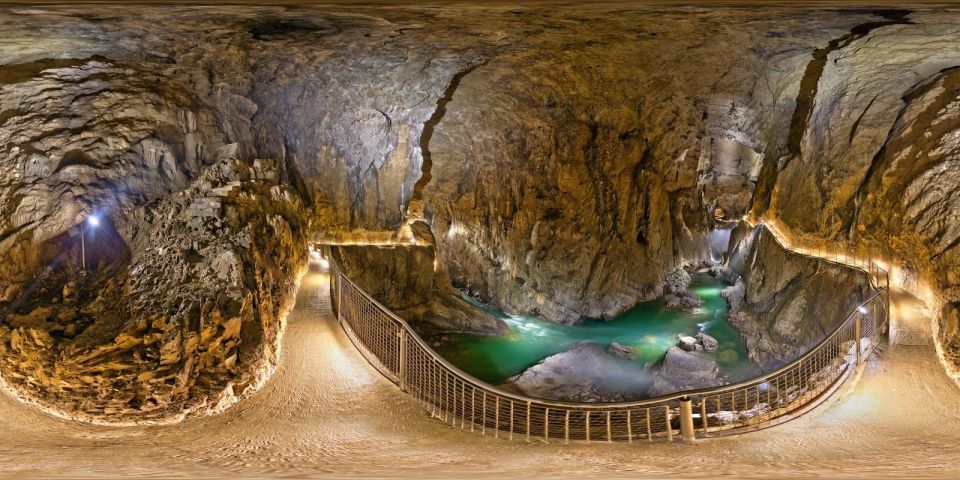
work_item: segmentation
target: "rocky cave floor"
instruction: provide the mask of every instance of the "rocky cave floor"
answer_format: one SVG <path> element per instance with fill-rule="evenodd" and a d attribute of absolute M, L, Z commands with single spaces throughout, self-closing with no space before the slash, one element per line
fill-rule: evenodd
<path fill-rule="evenodd" d="M 960 391 L 951 383 L 940 366 L 932 345 L 887 345 L 871 359 L 860 376 L 849 382 L 823 407 L 781 426 L 745 435 L 702 441 L 693 446 L 660 442 L 636 445 L 526 443 L 492 438 L 453 429 L 433 419 L 366 363 L 343 333 L 330 310 L 326 273 L 315 265 L 303 280 L 284 340 L 280 365 L 272 379 L 256 395 L 221 414 L 167 426 L 101 427 L 55 419 L 19 403 L 7 395 L 0 396 L 0 427 L 11 440 L 0 445 L 0 476 L 40 476 L 187 477 L 280 476 L 391 477 L 448 478 L 454 473 L 460 477 L 521 477 L 535 474 L 557 478 L 599 475 L 607 478 L 686 475 L 707 478 L 723 475 L 750 477 L 788 474 L 805 477 L 869 476 L 873 477 L 936 476 L 947 478 L 960 475 L 956 446 L 960 441 L 960 415 L 953 406 L 960 402 Z M 894 295 L 894 324 L 902 331 L 929 328 L 930 312 L 908 294 Z"/>

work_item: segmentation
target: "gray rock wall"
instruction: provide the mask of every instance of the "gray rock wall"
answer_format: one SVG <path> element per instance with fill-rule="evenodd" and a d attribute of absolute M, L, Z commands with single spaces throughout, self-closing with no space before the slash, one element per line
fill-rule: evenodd
<path fill-rule="evenodd" d="M 410 324 L 425 336 L 454 332 L 488 335 L 504 334 L 506 327 L 503 321 L 471 305 L 460 297 L 460 293 L 453 288 L 443 271 L 437 268 L 434 246 L 402 245 L 382 246 L 331 246 L 332 257 L 339 269 L 359 287 Z"/>
<path fill-rule="evenodd" d="M 811 257 L 803 256 L 783 249 L 768 230 L 762 226 L 751 229 L 741 223 L 734 236 L 739 242 L 731 247 L 731 260 L 723 275 L 737 283 L 723 291 L 731 305 L 729 320 L 740 332 L 750 359 L 766 371 L 773 370 L 810 350 L 838 326 L 872 292 L 868 277 L 864 272 Z"/>
<path fill-rule="evenodd" d="M 265 302 L 242 319 L 239 365 L 218 378 L 236 380 L 263 368 L 241 361 L 258 355 L 268 363 L 283 304 L 307 240 L 341 239 L 394 230 L 410 217 L 429 221 L 442 273 L 414 278 L 449 294 L 446 278 L 502 309 L 571 324 L 584 316 L 609 318 L 661 292 L 664 274 L 710 255 L 706 232 L 751 211 L 780 219 L 793 230 L 820 238 L 880 248 L 931 279 L 948 299 L 959 300 L 954 146 L 958 15 L 948 10 L 891 13 L 836 9 L 806 10 L 607 6 L 557 8 L 448 6 L 432 9 L 357 6 L 292 9 L 254 6 L 185 8 L 139 6 L 101 10 L 70 6 L 50 7 L 42 14 L 10 7 L 0 11 L 0 146 L 0 288 L 4 348 L 14 349 L 49 323 L 56 346 L 69 329 L 94 328 L 84 349 L 114 345 L 122 332 L 172 341 L 175 330 L 202 332 L 211 312 L 200 299 L 183 302 L 189 291 L 213 300 L 222 294 L 207 281 L 216 272 L 244 279 L 230 298 Z M 33 315 L 31 283 L 49 277 L 43 299 L 61 295 L 67 280 L 45 272 L 76 272 L 73 228 L 92 210 L 107 214 L 119 244 L 96 267 L 120 275 L 151 258 L 147 252 L 168 242 L 183 254 L 141 291 L 178 284 L 176 308 L 162 302 L 137 305 L 121 282 L 100 284 L 77 299 L 84 304 L 113 291 L 116 314 L 88 323 Z M 200 361 L 185 345 L 176 353 L 188 393 L 160 394 L 165 409 L 141 410 L 146 393 L 132 393 L 123 415 L 158 416 L 227 392 L 222 381 L 197 380 L 233 355 Z M 270 164 L 272 188 L 242 187 L 240 197 L 222 196 L 197 182 L 218 162 L 239 159 L 238 173 L 259 158 Z M 772 292 L 775 284 L 819 277 L 814 269 L 783 270 L 763 281 L 745 264 L 745 303 L 767 314 L 778 301 L 800 312 L 803 297 Z M 46 381 L 28 387 L 37 398 L 54 398 L 83 379 L 77 368 L 58 386 Z M 765 325 L 772 351 L 806 334 L 789 326 Z M 160 323 L 157 331 L 129 329 L 127 304 Z M 95 415 L 108 415 L 104 401 L 76 407 Z M 466 328 L 460 314 L 450 312 L 446 329 Z M 97 388 L 130 384 L 127 371 Z M 263 208 L 283 211 L 283 220 L 251 213 Z M 124 350 L 127 359 L 148 358 L 140 346 Z M 47 377 L 54 367 L 50 358 L 35 360 Z M 182 217 L 203 228 L 170 227 Z M 460 307 L 429 301 L 436 310 L 460 311 Z M 203 244 L 234 243 L 206 254 Z M 159 392 L 153 387 L 129 387 L 129 392 Z M 104 356 L 83 369 L 112 363 Z M 45 336 L 32 342 L 49 349 Z"/>

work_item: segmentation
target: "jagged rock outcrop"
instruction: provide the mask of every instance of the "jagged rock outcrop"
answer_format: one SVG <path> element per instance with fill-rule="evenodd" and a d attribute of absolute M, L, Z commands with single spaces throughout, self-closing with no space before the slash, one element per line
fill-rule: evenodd
<path fill-rule="evenodd" d="M 741 243 L 730 246 L 730 266 L 724 276 L 740 278 L 736 284 L 722 292 L 732 306 L 727 320 L 739 330 L 750 359 L 764 370 L 772 370 L 808 351 L 837 327 L 872 291 L 868 276 L 863 271 L 786 251 L 765 227 L 752 227 L 744 223 L 737 227 L 733 235 Z"/>
<path fill-rule="evenodd" d="M 5 382 L 23 398 L 55 414 L 91 421 L 127 422 L 162 421 L 192 413 L 218 411 L 256 390 L 277 362 L 284 315 L 289 308 L 306 255 L 304 208 L 295 192 L 277 182 L 277 169 L 268 162 L 254 162 L 253 167 L 226 157 L 204 170 L 188 187 L 175 195 L 126 212 L 103 212 L 105 220 L 87 239 L 100 244 L 99 252 L 88 259 L 89 274 L 79 276 L 73 265 L 79 240 L 70 240 L 62 255 L 36 279 L 30 296 L 5 305 L 6 321 L 0 327 L 0 371 Z M 208 203 L 215 199 L 219 206 L 212 212 Z M 197 211 L 196 203 L 205 201 L 206 209 Z M 124 247 L 122 256 L 107 250 Z"/>
<path fill-rule="evenodd" d="M 473 306 L 461 298 L 460 293 L 451 287 L 450 280 L 437 267 L 433 245 L 388 245 L 384 246 L 331 246 L 332 257 L 342 272 L 362 289 L 427 336 L 454 332 L 484 335 L 503 335 L 506 331 L 506 325 L 501 319 Z"/>

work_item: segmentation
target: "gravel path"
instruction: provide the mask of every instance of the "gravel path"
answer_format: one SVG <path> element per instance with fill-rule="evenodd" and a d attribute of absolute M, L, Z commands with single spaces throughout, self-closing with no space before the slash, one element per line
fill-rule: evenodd
<path fill-rule="evenodd" d="M 479 476 L 493 478 L 534 474 L 553 477 L 602 475 L 606 477 L 667 475 L 679 471 L 687 475 L 715 477 L 721 474 L 757 477 L 788 474 L 806 476 L 960 476 L 960 390 L 948 379 L 931 345 L 891 345 L 873 357 L 860 378 L 845 385 L 829 403 L 808 415 L 780 427 L 731 438 L 702 441 L 695 445 L 658 443 L 633 445 L 561 445 L 498 440 L 450 428 L 429 418 L 418 406 L 366 364 L 336 324 L 325 291 L 328 276 L 315 268 L 305 277 L 285 336 L 282 364 L 267 386 L 252 398 L 216 417 L 191 419 L 174 426 L 108 428 L 65 422 L 30 409 L 5 396 L 0 397 L 0 476 L 161 476 L 165 477 L 312 476 L 360 477 L 393 476 L 460 478 Z M 897 294 L 894 313 L 917 316 L 922 324 L 925 310 L 908 296 Z"/>

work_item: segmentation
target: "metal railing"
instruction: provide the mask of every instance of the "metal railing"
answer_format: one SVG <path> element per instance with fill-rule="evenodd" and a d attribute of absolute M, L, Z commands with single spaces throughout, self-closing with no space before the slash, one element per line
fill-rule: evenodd
<path fill-rule="evenodd" d="M 384 307 L 335 268 L 332 286 L 338 319 L 351 340 L 370 363 L 386 377 L 419 402 L 432 416 L 454 427 L 500 437 L 533 441 L 577 441 L 630 442 L 681 437 L 685 440 L 749 431 L 781 423 L 813 407 L 823 400 L 871 353 L 882 337 L 888 322 L 888 280 L 885 271 L 868 259 L 866 268 L 875 289 L 868 299 L 856 307 L 832 332 L 810 351 L 777 370 L 747 381 L 725 386 L 683 392 L 642 401 L 613 403 L 577 403 L 545 400 L 504 391 L 471 376 L 441 357 L 403 320 Z"/>

